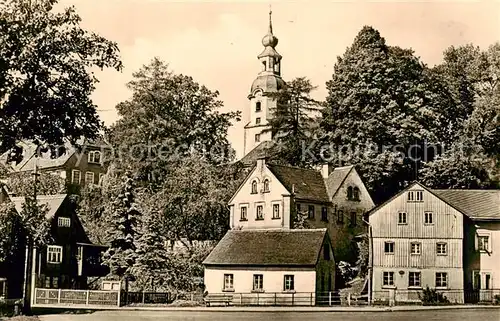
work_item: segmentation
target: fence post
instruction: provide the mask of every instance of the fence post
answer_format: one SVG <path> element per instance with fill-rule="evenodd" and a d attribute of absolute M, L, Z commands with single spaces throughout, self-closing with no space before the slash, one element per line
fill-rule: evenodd
<path fill-rule="evenodd" d="M 257 306 L 259 306 L 259 294 L 257 291 Z"/>
<path fill-rule="evenodd" d="M 145 293 L 146 292 L 142 291 L 142 302 L 144 305 L 145 301 Z"/>
<path fill-rule="evenodd" d="M 348 293 L 347 298 L 348 307 L 349 306 L 351 306 L 351 293 Z"/>
<path fill-rule="evenodd" d="M 194 293 L 191 293 L 190 296 L 191 301 L 194 301 Z"/>
<path fill-rule="evenodd" d="M 332 293 L 330 290 L 329 295 L 329 306 L 333 305 L 332 304 Z"/>
<path fill-rule="evenodd" d="M 58 304 L 60 304 L 61 294 L 61 289 L 58 289 Z"/>
<path fill-rule="evenodd" d="M 292 306 L 294 306 L 294 294 L 292 291 Z"/>
<path fill-rule="evenodd" d="M 117 305 L 119 308 L 121 304 L 120 300 L 121 302 L 121 288 L 118 292 L 117 290 Z"/>
<path fill-rule="evenodd" d="M 86 293 L 86 305 L 89 305 L 89 296 L 90 290 L 87 290 Z"/>
<path fill-rule="evenodd" d="M 277 294 L 275 291 L 274 296 L 274 304 L 276 307 L 277 303 Z"/>

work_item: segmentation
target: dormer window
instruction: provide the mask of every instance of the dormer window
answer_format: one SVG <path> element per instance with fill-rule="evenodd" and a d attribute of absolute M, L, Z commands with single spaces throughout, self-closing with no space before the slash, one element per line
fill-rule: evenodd
<path fill-rule="evenodd" d="M 257 181 L 253 181 L 251 185 L 251 194 L 257 194 Z"/>
<path fill-rule="evenodd" d="M 270 190 L 270 184 L 269 179 L 265 179 L 263 185 L 264 187 L 263 192 L 269 192 Z"/>
<path fill-rule="evenodd" d="M 99 164 L 101 162 L 100 157 L 101 156 L 99 151 L 90 151 L 88 154 L 88 163 L 92 163 Z"/>

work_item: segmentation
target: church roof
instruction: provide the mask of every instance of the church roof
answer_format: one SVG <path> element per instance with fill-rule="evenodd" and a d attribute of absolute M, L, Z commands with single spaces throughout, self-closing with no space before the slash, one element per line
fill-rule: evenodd
<path fill-rule="evenodd" d="M 248 167 L 250 167 L 256 164 L 257 160 L 257 159 L 270 156 L 270 152 L 269 149 L 274 145 L 274 141 L 264 141 L 255 147 L 248 153 L 239 161 L 243 166 Z"/>
<path fill-rule="evenodd" d="M 264 74 L 257 77 L 252 84 L 251 89 L 251 95 L 253 95 L 257 89 L 261 89 L 264 93 L 272 92 L 276 92 L 284 88 L 285 88 L 286 84 L 284 80 L 279 76 L 275 74 Z"/>
<path fill-rule="evenodd" d="M 316 265 L 327 230 L 325 229 L 309 229 L 249 230 L 230 230 L 226 234 L 204 261 L 204 265 L 274 266 L 314 266 Z"/>

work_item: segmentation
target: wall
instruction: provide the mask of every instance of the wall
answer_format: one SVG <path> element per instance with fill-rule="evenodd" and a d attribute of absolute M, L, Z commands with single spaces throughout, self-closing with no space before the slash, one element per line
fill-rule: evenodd
<path fill-rule="evenodd" d="M 436 272 L 446 272 L 448 285 L 446 288 L 440 288 L 445 294 L 451 302 L 464 303 L 463 291 L 463 269 L 459 268 L 433 268 L 421 269 L 404 267 L 394 268 L 374 267 L 372 284 L 373 298 L 375 299 L 387 296 L 387 291 L 393 289 L 397 290 L 399 301 L 420 301 L 417 293 L 426 288 L 427 286 L 432 289 L 436 288 L 435 279 Z M 421 272 L 421 287 L 409 287 L 409 272 Z M 394 286 L 383 286 L 383 272 L 390 272 L 394 272 Z"/>
<path fill-rule="evenodd" d="M 318 263 L 316 267 L 316 292 L 329 292 L 335 290 L 335 273 L 336 271 L 334 254 L 331 245 L 330 238 L 325 238 L 319 257 Z M 328 248 L 329 255 L 329 259 L 325 258 L 324 247 Z"/>
<path fill-rule="evenodd" d="M 258 160 L 256 167 L 240 188 L 229 204 L 230 208 L 230 228 L 236 228 L 240 227 L 244 229 L 259 228 L 290 228 L 290 198 L 285 195 L 289 194 L 286 189 L 271 172 L 265 165 L 264 160 Z M 256 220 L 256 211 L 257 205 L 263 205 L 264 220 Z M 279 204 L 280 208 L 280 219 L 273 219 L 273 204 Z M 263 183 L 265 179 L 270 179 L 270 192 L 261 192 L 263 189 Z M 240 220 L 242 206 L 247 206 L 247 221 Z M 254 180 L 258 181 L 257 194 L 251 194 L 251 185 Z"/>
<path fill-rule="evenodd" d="M 455 289 L 463 289 L 463 224 L 464 218 L 462 214 L 424 189 L 417 183 L 375 211 L 368 217 L 373 229 L 373 291 L 381 291 L 382 271 L 397 271 L 395 279 L 400 279 L 399 271 L 405 272 L 403 281 L 396 283 L 397 289 L 408 289 L 408 271 L 420 271 L 422 276 L 421 282 L 423 286 L 427 284 L 431 287 L 435 287 L 435 272 L 448 272 L 448 288 Z M 415 202 L 408 202 L 407 197 L 407 191 L 423 191 L 423 201 Z M 447 242 L 447 255 L 438 255 L 436 249 L 436 242 Z M 387 240 L 394 242 L 394 254 L 385 254 L 384 249 L 384 244 Z M 420 242 L 420 255 L 411 255 L 411 242 Z M 429 211 L 433 213 L 433 224 L 424 224 L 424 211 Z M 399 224 L 398 216 L 399 212 L 407 212 L 407 224 Z"/>
<path fill-rule="evenodd" d="M 267 128 L 269 128 L 268 123 L 268 119 L 270 119 L 272 114 L 271 110 L 276 107 L 276 102 L 270 97 L 263 95 L 261 91 L 257 91 L 254 95 L 250 96 L 249 105 L 250 110 L 248 123 L 245 128 L 244 155 L 248 154 L 251 150 L 264 141 L 271 141 L 271 133 L 270 131 L 263 133 L 262 131 Z M 259 112 L 256 111 L 256 105 L 257 101 L 261 103 L 261 111 Z M 260 134 L 260 142 L 255 142 L 255 134 Z M 256 117 L 260 118 L 260 124 L 256 124 Z"/>
<path fill-rule="evenodd" d="M 223 292 L 224 274 L 234 274 L 234 293 L 250 293 L 253 289 L 253 274 L 263 274 L 263 288 L 265 292 L 283 292 L 284 286 L 284 275 L 290 274 L 294 275 L 295 292 L 315 292 L 316 284 L 316 273 L 313 267 L 309 268 L 279 267 L 217 267 L 207 266 L 205 269 L 204 279 L 206 290 L 210 293 L 219 293 Z"/>
<path fill-rule="evenodd" d="M 329 233 L 334 250 L 336 261 L 346 261 L 353 264 L 357 261 L 357 246 L 355 241 L 353 240 L 354 236 L 367 232 L 367 226 L 363 221 L 363 215 L 375 206 L 368 192 L 356 170 L 353 168 L 347 176 L 332 199 L 332 206 L 328 208 L 328 219 L 326 222 L 321 220 L 321 208 L 317 209 L 317 214 L 314 220 L 309 221 L 315 228 L 327 228 Z M 347 199 L 347 190 L 349 186 L 358 187 L 360 191 L 359 201 Z M 351 212 L 356 212 L 356 225 L 351 224 Z M 343 214 L 343 222 L 338 221 L 338 217 L 341 210 Z"/>

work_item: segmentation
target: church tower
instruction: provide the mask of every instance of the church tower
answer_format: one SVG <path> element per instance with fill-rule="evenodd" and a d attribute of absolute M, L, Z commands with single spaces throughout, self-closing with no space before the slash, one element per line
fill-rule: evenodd
<path fill-rule="evenodd" d="M 264 49 L 261 54 L 257 57 L 261 65 L 261 70 L 252 84 L 248 97 L 250 105 L 250 120 L 244 128 L 244 155 L 246 155 L 253 149 L 261 143 L 265 141 L 270 141 L 272 138 L 271 132 L 266 130 L 271 128 L 268 121 L 272 116 L 272 111 L 276 106 L 276 102 L 274 98 L 269 96 L 269 93 L 274 93 L 285 87 L 285 83 L 281 77 L 281 61 L 282 57 L 275 49 L 278 43 L 278 38 L 274 36 L 272 26 L 272 10 L 269 13 L 269 24 L 268 33 L 263 37 L 262 42 Z"/>

